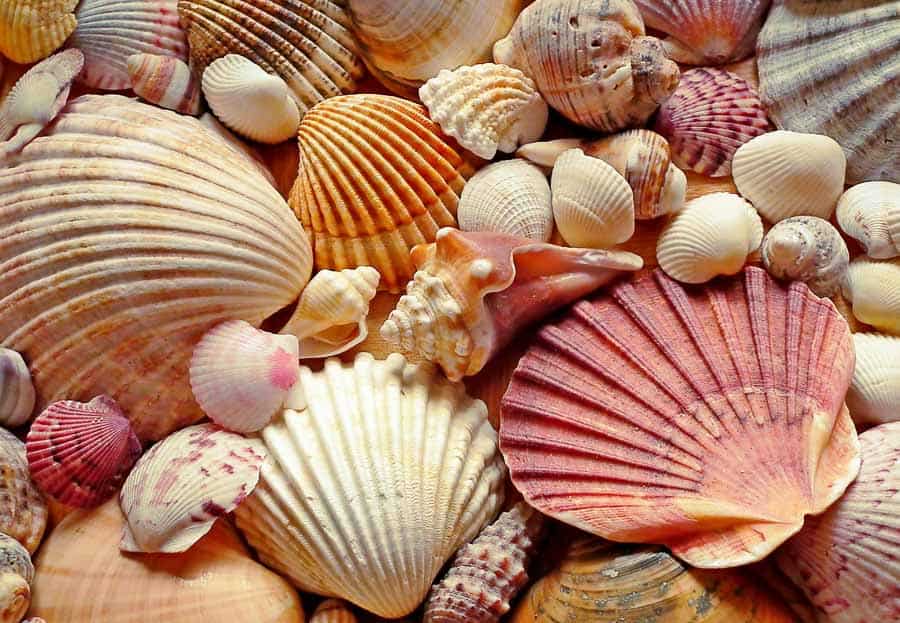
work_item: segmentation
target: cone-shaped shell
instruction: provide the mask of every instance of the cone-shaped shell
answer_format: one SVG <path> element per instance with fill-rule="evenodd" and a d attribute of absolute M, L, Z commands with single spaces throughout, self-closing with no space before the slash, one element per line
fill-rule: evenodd
<path fill-rule="evenodd" d="M 168 109 L 191 115 L 199 115 L 201 110 L 200 97 L 200 82 L 195 79 L 190 69 L 184 61 L 175 57 L 141 53 L 128 57 L 127 66 L 131 87 L 135 94 L 147 101 Z"/>
<path fill-rule="evenodd" d="M 289 208 L 252 161 L 194 119 L 114 95 L 88 96 L 72 101 L 51 128 L 24 148 L 8 167 L 0 167 L 0 325 L 0 344 L 20 352 L 29 362 L 40 409 L 58 399 L 86 400 L 104 393 L 117 400 L 142 439 L 158 438 L 203 417 L 189 389 L 188 366 L 193 348 L 207 330 L 228 319 L 242 319 L 255 325 L 297 299 L 310 274 L 311 255 L 307 239 Z"/>
<path fill-rule="evenodd" d="M 851 416 L 858 425 L 877 424 L 900 421 L 900 337 L 888 336 L 875 333 L 857 333 L 853 335 L 856 357 L 854 373 L 846 399 Z"/>
<path fill-rule="evenodd" d="M 19 542 L 5 534 L 0 533 L 0 621 L 7 623 L 17 623 L 22 619 L 29 607 L 31 596 L 30 585 L 34 577 L 34 568 L 28 552 Z"/>
<path fill-rule="evenodd" d="M 30 419 L 35 403 L 35 393 L 30 373 L 20 354 L 10 349 L 0 348 L 0 427 L 13 428 L 22 425 Z"/>
<path fill-rule="evenodd" d="M 418 269 L 407 290 L 380 330 L 382 337 L 398 349 L 438 363 L 449 378 L 456 381 L 480 371 L 494 354 L 511 340 L 518 331 L 627 272 L 639 270 L 643 263 L 640 257 L 626 252 L 567 248 L 496 233 L 464 232 L 447 228 L 439 232 L 436 243 L 417 247 L 411 252 Z"/>
<path fill-rule="evenodd" d="M 468 397 L 462 385 L 449 384 L 433 366 L 408 364 L 398 353 L 378 362 L 365 352 L 347 366 L 332 358 L 318 374 L 303 367 L 300 382 L 307 405 L 302 411 L 287 410 L 260 433 L 269 454 L 256 490 L 236 511 L 237 524 L 263 561 L 309 592 L 344 598 L 380 616 L 395 618 L 411 613 L 425 597 L 436 574 L 459 547 L 474 538 L 495 515 L 502 504 L 505 470 L 483 402 Z"/>
<path fill-rule="evenodd" d="M 759 268 L 749 267 L 739 277 L 688 290 L 660 272 L 614 287 L 610 294 L 577 303 L 560 322 L 544 327 L 518 366 L 502 402 L 500 441 L 515 486 L 537 510 L 614 541 L 661 543 L 691 566 L 710 568 L 729 567 L 761 560 L 802 527 L 805 515 L 821 513 L 840 496 L 859 470 L 859 448 L 854 427 L 843 401 L 853 370 L 853 347 L 848 325 L 829 300 L 816 298 L 802 282 L 783 287 Z"/>
<path fill-rule="evenodd" d="M 31 553 L 36 550 L 41 540 L 47 523 L 48 509 L 42 495 L 30 477 L 25 444 L 4 429 L 0 428 L 0 532 L 15 538 Z"/>
<path fill-rule="evenodd" d="M 796 216 L 781 221 L 771 228 L 764 238 L 761 250 L 763 264 L 768 272 L 779 279 L 804 281 L 813 292 L 822 297 L 831 297 L 839 292 L 849 263 L 849 252 L 841 234 L 827 221 L 813 216 Z"/>
<path fill-rule="evenodd" d="M 79 0 L 1 0 L 0 5 L 0 53 L 14 62 L 24 64 L 31 63 L 44 59 L 58 49 L 65 41 L 76 27 L 76 19 L 73 11 Z"/>
<path fill-rule="evenodd" d="M 843 232 L 855 239 L 864 247 L 866 254 L 873 258 L 880 259 L 892 258 L 900 255 L 900 184 L 882 181 L 873 181 L 856 185 L 845 192 L 839 200 L 836 212 L 837 220 Z"/>
<path fill-rule="evenodd" d="M 882 331 L 900 336 L 900 257 L 889 260 L 874 260 L 865 256 L 859 256 L 850 263 L 842 289 L 843 296 L 852 303 L 852 313 L 860 321 L 868 324 Z"/>

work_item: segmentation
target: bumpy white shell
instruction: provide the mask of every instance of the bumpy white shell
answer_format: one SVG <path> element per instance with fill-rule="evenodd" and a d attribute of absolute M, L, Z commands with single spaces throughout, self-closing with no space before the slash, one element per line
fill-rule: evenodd
<path fill-rule="evenodd" d="M 22 357 L 18 352 L 4 348 L 0 348 L 0 426 L 7 428 L 13 428 L 21 425 L 28 421 L 33 411 L 35 402 L 35 392 L 29 371 Z"/>
<path fill-rule="evenodd" d="M 229 54 L 210 63 L 202 75 L 202 90 L 213 113 L 228 127 L 241 135 L 256 141 L 273 144 L 287 140 L 296 134 L 300 121 L 300 114 L 287 85 L 279 76 L 268 73 L 252 61 L 240 55 Z"/>
<path fill-rule="evenodd" d="M 552 173 L 551 185 L 553 216 L 560 235 L 570 246 L 593 248 L 607 248 L 628 240 L 634 234 L 635 218 L 633 192 L 626 179 L 610 165 L 601 159 L 584 155 L 581 149 L 574 148 L 565 152 L 556 160 Z"/>
<path fill-rule="evenodd" d="M 861 244 L 869 256 L 878 259 L 892 258 L 900 255 L 900 184 L 886 181 L 873 181 L 856 185 L 845 192 L 839 200 L 836 213 L 838 222 L 842 230 Z"/>
<path fill-rule="evenodd" d="M 851 262 L 842 288 L 844 297 L 851 301 L 853 315 L 859 320 L 887 333 L 900 335 L 900 257 L 889 260 L 874 260 L 865 256 L 859 256 Z"/>
<path fill-rule="evenodd" d="M 851 416 L 857 424 L 881 424 L 900 420 L 900 337 L 888 336 L 875 333 L 856 333 L 853 335 L 856 357 L 854 373 L 846 399 Z"/>
<path fill-rule="evenodd" d="M 759 247 L 763 237 L 763 226 L 759 215 L 749 203 L 736 195 L 729 193 L 714 193 L 689 201 L 685 207 L 662 232 L 657 243 L 657 257 L 660 267 L 673 279 L 686 283 L 703 283 L 718 275 L 730 275 L 738 273 L 746 262 L 748 256 Z"/>
<path fill-rule="evenodd" d="M 781 221 L 771 228 L 763 240 L 761 251 L 762 261 L 768 272 L 778 279 L 805 281 L 813 292 L 822 297 L 831 297 L 839 291 L 849 263 L 849 252 L 841 234 L 827 221 L 813 216 L 796 216 Z"/>
<path fill-rule="evenodd" d="M 774 223 L 792 216 L 806 215 L 829 219 L 843 191 L 846 160 L 839 144 L 826 136 L 785 131 L 775 131 L 758 136 L 741 146 L 735 153 L 732 164 L 733 181 L 741 195 L 748 199 L 765 219 Z"/>
<path fill-rule="evenodd" d="M 428 109 L 430 117 L 439 124 L 445 133 L 456 138 L 460 145 L 484 159 L 492 159 L 498 150 L 510 154 L 520 145 L 538 140 L 543 133 L 548 119 L 549 108 L 535 87 L 534 82 L 518 69 L 499 64 L 486 63 L 473 66 L 463 66 L 452 71 L 444 69 L 419 88 L 419 98 Z"/>

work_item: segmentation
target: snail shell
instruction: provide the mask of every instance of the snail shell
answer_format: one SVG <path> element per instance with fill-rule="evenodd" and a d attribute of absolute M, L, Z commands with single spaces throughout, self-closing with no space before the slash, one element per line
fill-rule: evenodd
<path fill-rule="evenodd" d="M 804 281 L 813 292 L 822 297 L 831 297 L 839 291 L 849 263 L 849 251 L 838 231 L 827 221 L 813 216 L 798 216 L 779 221 L 764 237 L 761 253 L 763 264 L 770 274 L 779 279 Z"/>

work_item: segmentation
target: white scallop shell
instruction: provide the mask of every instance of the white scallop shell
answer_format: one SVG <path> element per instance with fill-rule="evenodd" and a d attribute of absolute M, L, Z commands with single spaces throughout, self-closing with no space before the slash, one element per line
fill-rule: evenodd
<path fill-rule="evenodd" d="M 35 400 L 35 393 L 29 370 L 20 354 L 10 349 L 0 348 L 0 426 L 10 429 L 21 425 L 28 421 L 33 411 Z"/>
<path fill-rule="evenodd" d="M 838 223 L 843 231 L 862 245 L 871 258 L 884 259 L 900 256 L 900 184 L 886 181 L 873 181 L 859 184 L 846 191 L 839 200 L 836 213 Z"/>
<path fill-rule="evenodd" d="M 822 297 L 830 297 L 838 293 L 849 263 L 849 251 L 841 235 L 829 222 L 817 217 L 799 216 L 788 218 L 774 225 L 764 237 L 761 250 L 763 264 L 770 274 L 779 279 L 804 281 L 813 292 Z"/>
<path fill-rule="evenodd" d="M 900 337 L 888 336 L 875 333 L 856 333 L 853 335 L 856 357 L 854 373 L 846 400 L 851 415 L 857 424 L 881 424 L 900 420 Z"/>
<path fill-rule="evenodd" d="M 862 322 L 888 333 L 900 335 L 900 258 L 885 260 L 874 260 L 865 256 L 859 256 L 850 263 L 843 288 L 843 296 L 851 302 L 853 315 Z"/>

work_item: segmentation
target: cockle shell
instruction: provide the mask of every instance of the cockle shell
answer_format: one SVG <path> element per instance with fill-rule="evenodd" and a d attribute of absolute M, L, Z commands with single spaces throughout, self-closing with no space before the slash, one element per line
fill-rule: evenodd
<path fill-rule="evenodd" d="M 47 523 L 48 509 L 43 497 L 31 479 L 26 454 L 25 444 L 9 432 L 0 427 L 0 532 L 18 540 L 30 553 L 34 553 L 40 543 Z"/>
<path fill-rule="evenodd" d="M 51 404 L 33 421 L 27 436 L 26 447 L 30 473 L 35 483 L 49 496 L 68 506 L 87 508 L 97 506 L 114 495 L 141 454 L 141 445 L 128 420 L 116 403 L 106 396 L 99 396 L 88 402 L 62 401 Z"/>
<path fill-rule="evenodd" d="M 797 280 L 805 282 L 817 296 L 830 297 L 838 293 L 849 263 L 849 251 L 841 235 L 828 221 L 812 216 L 796 216 L 779 222 L 769 230 L 764 239 L 761 250 L 762 261 L 767 271 L 778 279 Z"/>
<path fill-rule="evenodd" d="M 887 622 L 900 620 L 900 559 L 896 556 L 900 545 L 900 422 L 893 422 L 868 430 L 860 435 L 862 463 L 858 478 L 847 490 L 846 494 L 822 515 L 809 518 L 802 531 L 786 543 L 776 555 L 777 564 L 804 592 L 829 623 Z"/>
<path fill-rule="evenodd" d="M 535 81 L 538 89 L 548 104 L 574 123 L 607 133 L 643 124 L 674 90 L 678 82 L 679 70 L 675 63 L 666 58 L 661 42 L 653 37 L 646 37 L 641 17 L 631 0 L 538 0 L 520 14 L 508 35 L 493 46 L 494 61 L 518 68 Z"/>
<path fill-rule="evenodd" d="M 742 145 L 734 154 L 732 168 L 734 182 L 741 195 L 748 199 L 765 219 L 773 223 L 794 216 L 815 216 L 828 220 L 832 214 L 843 191 L 846 162 L 841 146 L 827 136 L 783 131 L 774 131 L 759 136 Z"/>
<path fill-rule="evenodd" d="M 888 336 L 875 333 L 855 333 L 853 337 L 856 356 L 854 373 L 846 399 L 851 416 L 857 424 L 881 424 L 900 420 L 900 337 Z"/>
<path fill-rule="evenodd" d="M 203 417 L 189 389 L 188 370 L 192 349 L 208 329 L 228 319 L 241 319 L 256 325 L 297 299 L 311 272 L 310 246 L 292 211 L 251 160 L 192 118 L 114 95 L 89 95 L 71 101 L 55 122 L 0 171 L 0 345 L 19 351 L 29 362 L 40 409 L 59 399 L 86 400 L 104 393 L 118 402 L 143 440 L 159 438 Z"/>
<path fill-rule="evenodd" d="M 874 260 L 865 256 L 859 256 L 850 263 L 842 289 L 843 296 L 852 303 L 852 313 L 860 321 L 888 333 L 900 336 L 900 258 L 885 260 Z"/>
<path fill-rule="evenodd" d="M 734 275 L 743 268 L 749 255 L 758 249 L 763 239 L 763 224 L 757 212 L 747 201 L 732 193 L 711 193 L 688 202 L 684 208 L 661 233 L 657 242 L 656 253 L 660 267 L 672 278 L 683 283 L 703 283 L 719 275 Z"/>
<path fill-rule="evenodd" d="M 466 179 L 475 171 L 457 147 L 428 116 L 423 106 L 396 97 L 366 94 L 330 98 L 304 115 L 299 130 L 300 161 L 299 174 L 291 192 L 290 203 L 312 238 L 317 269 L 339 269 L 372 266 L 381 274 L 380 288 L 398 293 L 412 276 L 414 268 L 408 252 L 414 245 L 431 242 L 440 227 L 456 225 L 456 208 Z"/>
<path fill-rule="evenodd" d="M 763 104 L 751 84 L 739 76 L 726 70 L 713 68 L 698 68 L 682 73 L 679 84 L 672 96 L 661 105 L 653 129 L 668 140 L 671 150 L 673 163 L 706 176 L 717 177 L 730 175 L 732 158 L 739 147 L 750 140 L 768 131 L 770 127 Z"/>
<path fill-rule="evenodd" d="M 334 599 L 328 599 L 319 604 L 308 623 L 357 623 L 357 619 L 348 604 L 342 600 Z"/>
<path fill-rule="evenodd" d="M 900 182 L 900 99 L 896 95 L 896 85 L 900 77 L 900 48 L 897 44 L 897 24 L 900 19 L 900 7 L 897 3 L 872 0 L 780 0 L 774 3 L 757 41 L 757 61 L 759 73 L 759 91 L 770 117 L 779 129 L 827 135 L 841 145 L 847 157 L 847 181 L 851 184 L 878 179 Z"/>
<path fill-rule="evenodd" d="M 447 228 L 439 232 L 435 243 L 416 247 L 412 252 L 412 258 L 418 268 L 404 295 L 381 328 L 381 336 L 393 346 L 439 364 L 450 380 L 457 381 L 482 369 L 490 358 L 513 338 L 517 331 L 609 282 L 626 272 L 639 270 L 644 265 L 640 257 L 626 252 L 567 248 L 496 233 L 464 232 Z"/>
<path fill-rule="evenodd" d="M 0 348 L 0 426 L 7 428 L 12 428 L 22 425 L 30 419 L 35 403 L 35 393 L 29 370 L 20 354 L 10 349 Z"/>
<path fill-rule="evenodd" d="M 286 410 L 259 434 L 269 453 L 256 491 L 236 510 L 237 524 L 264 562 L 289 578 L 302 590 L 345 599 L 380 616 L 396 619 L 413 611 L 425 597 L 432 581 L 446 561 L 493 519 L 502 504 L 505 473 L 484 403 L 469 397 L 462 386 L 447 382 L 433 366 L 408 364 L 402 356 L 394 353 L 382 362 L 363 352 L 351 365 L 328 359 L 321 373 L 302 368 L 300 383 L 307 405 L 303 410 Z"/>
<path fill-rule="evenodd" d="M 626 179 L 602 159 L 586 156 L 580 149 L 576 148 L 565 152 L 555 161 L 551 180 L 553 219 L 560 234 L 567 244 L 578 247 L 607 248 L 626 241 L 634 234 L 635 216 L 633 192 Z"/>
<path fill-rule="evenodd" d="M 462 192 L 458 207 L 457 216 L 461 230 L 472 232 L 495 232 L 545 242 L 549 241 L 553 232 L 554 221 L 551 203 L 551 190 L 544 173 L 540 168 L 522 159 L 511 159 L 488 165 L 471 177 Z"/>
<path fill-rule="evenodd" d="M 484 159 L 492 159 L 498 151 L 513 153 L 519 145 L 538 140 L 546 127 L 549 111 L 547 105 L 535 87 L 534 82 L 518 69 L 498 64 L 486 63 L 473 66 L 463 66 L 452 71 L 444 69 L 419 88 L 419 98 L 429 111 L 430 117 L 439 124 L 444 132 L 459 141 L 460 145 Z"/>
<path fill-rule="evenodd" d="M 57 50 L 65 41 L 76 27 L 76 19 L 73 11 L 79 0 L 0 0 L 0 54 L 17 63 L 24 64 L 36 62 L 45 58 Z"/>
<path fill-rule="evenodd" d="M 233 511 L 253 490 L 259 480 L 260 468 L 267 453 L 260 442 L 221 429 L 210 422 L 189 427 L 175 433 L 153 446 L 138 462 L 126 481 L 119 497 L 121 507 L 126 519 L 120 547 L 123 551 L 172 553 L 185 551 L 210 531 L 219 517 Z"/>
<path fill-rule="evenodd" d="M 185 62 L 175 57 L 141 53 L 128 57 L 127 66 L 131 87 L 135 94 L 147 101 L 178 112 L 191 115 L 199 115 L 201 110 L 200 97 L 200 85 Z"/>
<path fill-rule="evenodd" d="M 853 372 L 853 347 L 848 325 L 829 300 L 817 298 L 803 283 L 781 285 L 760 268 L 747 267 L 740 277 L 689 289 L 660 272 L 614 286 L 609 294 L 578 302 L 560 321 L 544 327 L 519 363 L 501 406 L 500 443 L 514 485 L 536 510 L 613 541 L 661 543 L 691 566 L 706 568 L 730 567 L 760 560 L 802 527 L 805 515 L 821 513 L 840 496 L 859 470 L 859 448 L 855 431 L 843 400 Z"/>
<path fill-rule="evenodd" d="M 884 259 L 900 256 L 900 184 L 882 181 L 873 181 L 856 185 L 845 192 L 839 200 L 836 212 L 838 223 L 845 233 L 859 242 L 871 258 Z"/>
<path fill-rule="evenodd" d="M 19 542 L 5 534 L 0 533 L 0 620 L 4 623 L 19 623 L 29 608 L 31 597 L 30 585 L 34 577 L 34 568 L 28 552 Z"/>

